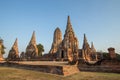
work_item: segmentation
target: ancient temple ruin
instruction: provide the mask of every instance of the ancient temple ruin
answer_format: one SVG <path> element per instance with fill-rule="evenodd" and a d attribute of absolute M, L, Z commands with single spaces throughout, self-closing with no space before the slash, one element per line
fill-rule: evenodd
<path fill-rule="evenodd" d="M 38 49 L 36 43 L 35 30 L 32 35 L 32 37 L 26 49 L 26 53 L 25 54 L 27 59 L 32 59 L 37 57 L 38 55 Z"/>
<path fill-rule="evenodd" d="M 97 55 L 96 50 L 93 44 L 93 43 L 92 41 L 91 48 L 89 45 L 87 41 L 86 35 L 84 34 L 83 46 L 82 49 L 79 49 L 79 45 L 78 42 L 79 44 L 77 37 L 76 37 L 74 32 L 72 26 L 70 19 L 70 17 L 68 16 L 66 28 L 63 40 L 62 39 L 62 34 L 59 28 L 56 29 L 54 33 L 54 36 L 52 45 L 51 49 L 49 53 L 51 54 L 55 54 L 55 58 L 59 60 L 69 60 L 70 62 L 75 61 L 79 58 L 81 58 L 85 60 L 86 61 L 97 61 Z"/>
<path fill-rule="evenodd" d="M 58 50 L 62 41 L 62 33 L 58 27 L 57 27 L 54 32 L 54 36 L 53 41 L 50 52 L 48 53 L 52 54 L 55 54 Z"/>
<path fill-rule="evenodd" d="M 116 57 L 115 48 L 111 47 L 109 49 L 108 47 L 109 54 L 109 58 L 112 59 L 116 59 Z"/>
<path fill-rule="evenodd" d="M 59 53 L 58 51 L 58 57 L 62 59 L 63 57 L 63 59 L 67 59 L 72 62 L 73 61 L 75 60 L 73 59 L 77 59 L 78 51 L 78 41 L 77 37 L 76 37 L 72 27 L 72 25 L 70 21 L 70 17 L 68 16 L 66 28 L 64 36 L 64 40 L 63 38 L 61 45 L 60 43 Z"/>
<path fill-rule="evenodd" d="M 1 38 L 0 40 L 0 61 L 3 60 L 4 60 L 3 57 L 4 51 L 5 53 L 4 48 L 5 48 L 3 44 L 3 40 Z"/>
<path fill-rule="evenodd" d="M 9 52 L 8 59 L 11 60 L 16 60 L 20 57 L 19 56 L 18 44 L 18 40 L 16 39 L 10 51 Z"/>
<path fill-rule="evenodd" d="M 59 28 L 56 29 L 54 33 L 54 38 L 52 46 L 50 52 L 51 54 L 51 50 L 55 51 L 53 52 L 56 53 L 57 59 L 62 60 L 60 59 L 64 60 L 68 60 L 72 62 L 73 61 L 76 59 L 77 59 L 78 51 L 78 39 L 76 37 L 74 32 L 70 21 L 70 17 L 68 16 L 66 28 L 64 36 L 64 37 L 63 41 L 61 37 L 61 32 Z M 59 43 L 56 43 L 57 42 Z"/>
<path fill-rule="evenodd" d="M 84 37 L 82 49 L 82 55 L 83 59 L 87 61 L 91 61 L 95 60 L 96 62 L 97 59 L 97 55 L 95 47 L 94 49 L 93 41 L 90 48 L 88 41 L 87 43 L 87 39 L 85 34 L 84 33 Z"/>

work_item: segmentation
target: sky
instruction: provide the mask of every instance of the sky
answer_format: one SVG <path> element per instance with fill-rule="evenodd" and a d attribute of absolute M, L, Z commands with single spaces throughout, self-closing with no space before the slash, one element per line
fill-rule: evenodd
<path fill-rule="evenodd" d="M 45 51 L 44 53 L 48 53 L 51 47 L 53 40 L 53 36 L 54 30 L 58 27 L 60 28 L 62 32 L 62 36 L 64 35 L 66 27 L 67 21 L 67 16 L 69 15 L 71 20 L 72 26 L 76 36 L 78 38 L 79 42 L 79 46 L 80 50 L 82 48 L 83 40 L 83 34 L 85 33 L 87 37 L 87 39 L 89 43 L 93 42 L 95 47 L 97 51 L 107 52 L 108 47 L 114 47 L 116 52 L 120 54 L 120 4 L 120 0 L 0 0 L 0 36 L 4 41 L 5 48 L 6 54 L 3 56 L 7 56 L 9 51 L 11 48 L 16 38 L 18 38 L 18 42 L 19 52 L 20 54 L 23 50 L 25 52 L 27 46 L 31 38 L 33 31 L 35 31 L 37 44 L 41 43 L 44 47 Z"/>

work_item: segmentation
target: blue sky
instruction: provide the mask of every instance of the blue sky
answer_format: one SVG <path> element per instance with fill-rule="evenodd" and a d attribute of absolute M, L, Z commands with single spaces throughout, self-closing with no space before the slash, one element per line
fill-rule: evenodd
<path fill-rule="evenodd" d="M 107 47 L 112 47 L 116 48 L 116 52 L 120 54 L 120 4 L 120 0 L 0 0 L 0 37 L 4 40 L 4 44 L 6 47 L 6 56 L 11 48 L 16 38 L 18 38 L 19 53 L 20 52 L 25 51 L 26 47 L 31 39 L 32 33 L 34 31 L 36 32 L 36 36 L 37 44 L 39 43 L 43 44 L 45 49 L 45 53 L 46 53 L 50 50 L 53 39 L 53 34 L 56 27 L 60 28 L 62 32 L 62 35 L 64 35 L 66 27 L 67 20 L 67 16 L 70 15 L 72 25 L 75 33 L 79 41 L 79 46 L 81 49 L 83 42 L 83 34 L 85 33 L 90 44 L 93 41 L 97 51 L 107 51 Z"/>

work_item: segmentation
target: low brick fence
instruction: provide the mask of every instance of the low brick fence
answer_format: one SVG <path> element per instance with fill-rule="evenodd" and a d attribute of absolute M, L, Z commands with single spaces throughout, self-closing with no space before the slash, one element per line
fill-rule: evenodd
<path fill-rule="evenodd" d="M 103 72 L 116 73 L 120 73 L 120 66 L 89 66 L 85 65 L 87 66 L 78 66 L 78 67 L 80 71 L 84 71 L 97 72 Z"/>
<path fill-rule="evenodd" d="M 64 65 L 66 64 L 62 65 L 52 65 L 54 64 L 50 65 L 45 65 L 47 64 L 43 65 L 45 64 L 42 65 L 38 64 L 40 65 L 36 64 L 35 65 L 29 64 L 22 64 L 18 62 L 19 63 L 15 62 L 17 63 L 7 62 L 2 62 L 4 63 L 0 63 L 0 66 L 14 67 L 17 68 L 25 69 L 38 71 L 48 73 L 61 75 L 68 76 L 66 75 L 71 75 L 75 73 L 77 73 L 81 71 L 85 71 L 96 72 L 103 72 L 116 73 L 120 73 L 120 66 L 118 65 L 110 65 L 112 66 L 108 65 L 88 65 L 84 64 L 76 65 Z"/>

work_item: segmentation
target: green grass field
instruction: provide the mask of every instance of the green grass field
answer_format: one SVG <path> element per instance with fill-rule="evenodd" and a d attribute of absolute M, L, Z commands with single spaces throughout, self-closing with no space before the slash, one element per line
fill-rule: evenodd
<path fill-rule="evenodd" d="M 46 73 L 41 72 L 37 71 L 28 70 L 20 69 L 5 67 L 0 67 L 0 80 L 120 80 L 120 74 L 110 73 L 106 73 L 92 72 L 80 72 L 76 74 L 64 77 L 64 76 L 52 74 Z"/>

